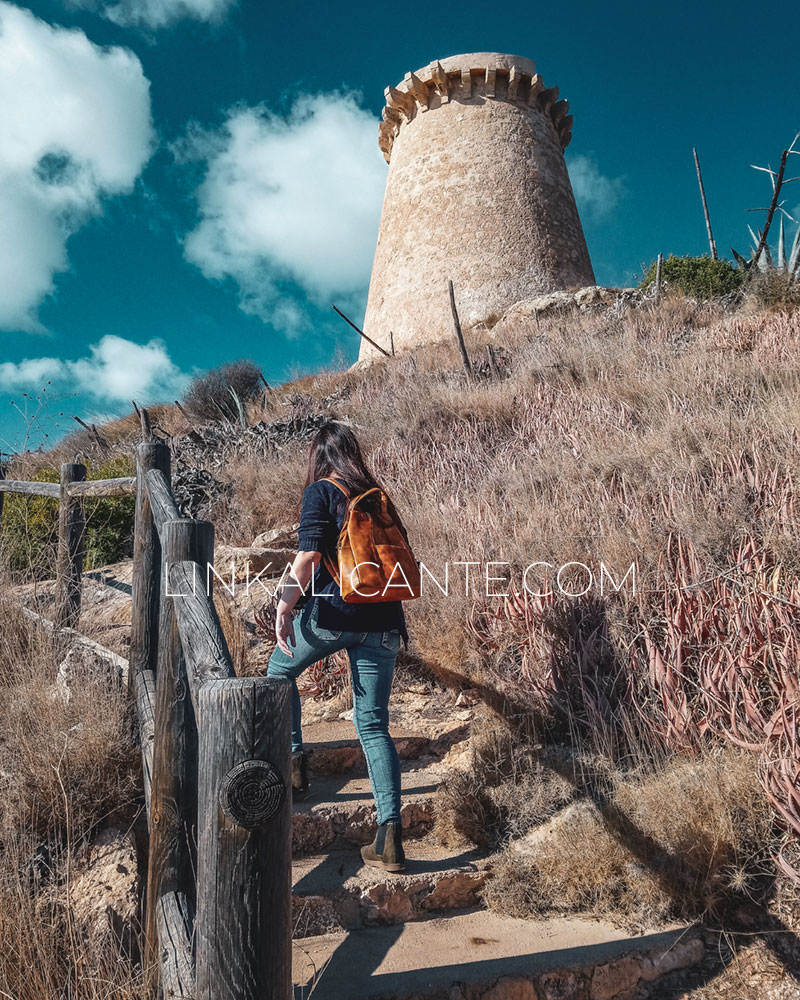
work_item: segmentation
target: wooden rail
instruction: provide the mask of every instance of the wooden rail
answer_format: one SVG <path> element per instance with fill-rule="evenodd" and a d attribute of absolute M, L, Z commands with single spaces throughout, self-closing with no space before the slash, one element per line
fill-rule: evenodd
<path fill-rule="evenodd" d="M 59 541 L 56 620 L 64 635 L 73 635 L 79 613 L 86 497 L 136 495 L 128 684 L 139 719 L 145 801 L 150 838 L 145 911 L 145 961 L 158 970 L 162 997 L 198 1000 L 291 1000 L 291 902 L 290 681 L 263 677 L 237 677 L 211 594 L 214 536 L 210 522 L 182 517 L 172 492 L 168 445 L 153 440 L 145 410 L 141 413 L 144 439 L 137 448 L 137 477 L 87 482 L 83 465 L 62 465 L 60 484 L 5 481 L 0 470 L 0 505 L 4 491 L 59 499 Z"/>

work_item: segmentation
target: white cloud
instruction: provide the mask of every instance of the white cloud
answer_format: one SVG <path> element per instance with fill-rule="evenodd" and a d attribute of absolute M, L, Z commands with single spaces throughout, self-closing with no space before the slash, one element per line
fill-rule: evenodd
<path fill-rule="evenodd" d="M 116 0 L 116 2 L 103 2 L 103 0 L 71 0 L 71 6 L 95 10 L 103 16 L 121 25 L 148 28 L 162 28 L 184 19 L 191 19 L 212 22 L 219 22 L 236 0 Z"/>
<path fill-rule="evenodd" d="M 568 171 L 580 214 L 589 219 L 599 220 L 609 215 L 617 206 L 624 193 L 624 183 L 622 178 L 610 178 L 602 174 L 594 158 L 580 153 L 568 159 Z"/>
<path fill-rule="evenodd" d="M 36 308 L 52 290 L 54 273 L 68 269 L 67 239 L 87 218 L 100 212 L 103 196 L 129 192 L 150 154 L 153 140 L 148 83 L 136 55 L 120 47 L 102 48 L 93 44 L 82 31 L 54 27 L 34 17 L 31 12 L 0 0 L 0 327 L 37 330 Z"/>
<path fill-rule="evenodd" d="M 332 296 L 351 296 L 367 290 L 387 170 L 377 145 L 377 119 L 359 106 L 354 96 L 338 93 L 298 97 L 286 118 L 261 108 L 234 109 L 219 133 L 204 132 L 189 137 L 181 154 L 206 160 L 207 174 L 197 193 L 200 222 L 185 240 L 185 255 L 212 279 L 232 278 L 240 288 L 242 307 L 291 329 L 303 323 L 301 311 L 286 299 L 280 300 L 280 284 L 287 281 L 303 288 L 312 301 L 320 304 Z"/>
<path fill-rule="evenodd" d="M 133 399 L 146 403 L 172 398 L 184 388 L 188 379 L 171 360 L 163 342 L 154 339 L 143 345 L 112 335 L 107 335 L 89 348 L 89 356 L 75 360 L 66 360 L 49 357 L 27 359 L 17 363 L 9 362 L 0 363 L 0 390 L 10 392 L 19 390 L 38 391 L 49 380 L 65 391 L 81 393 L 107 402 L 127 402 Z"/>

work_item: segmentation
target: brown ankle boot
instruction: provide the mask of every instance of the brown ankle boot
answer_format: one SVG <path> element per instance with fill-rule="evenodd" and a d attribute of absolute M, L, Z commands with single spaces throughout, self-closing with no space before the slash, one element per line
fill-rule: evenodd
<path fill-rule="evenodd" d="M 391 822 L 379 825 L 374 843 L 361 847 L 361 856 L 366 865 L 379 868 L 391 872 L 399 872 L 403 870 L 405 865 L 405 856 L 402 844 L 402 825 L 398 822 Z"/>
<path fill-rule="evenodd" d="M 304 751 L 292 752 L 290 769 L 292 790 L 292 797 L 295 799 L 303 799 L 308 793 L 309 789 L 308 766 L 308 754 Z"/>

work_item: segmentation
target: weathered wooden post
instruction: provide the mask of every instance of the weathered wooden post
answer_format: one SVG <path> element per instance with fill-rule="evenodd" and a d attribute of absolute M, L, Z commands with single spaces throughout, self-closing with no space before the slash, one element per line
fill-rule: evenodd
<path fill-rule="evenodd" d="M 158 621 L 160 600 L 161 552 L 159 538 L 153 519 L 145 476 L 150 469 L 159 469 L 170 483 L 170 455 L 168 446 L 160 442 L 144 441 L 137 448 L 136 505 L 135 511 L 132 592 L 132 613 L 129 663 L 132 677 L 144 669 L 156 670 Z"/>
<path fill-rule="evenodd" d="M 451 310 L 456 337 L 461 355 L 463 366 L 468 377 L 471 378 L 473 374 L 464 339 L 461 325 L 455 300 L 453 281 L 448 279 L 448 290 Z"/>
<path fill-rule="evenodd" d="M 156 678 L 161 580 L 161 549 L 157 530 L 153 517 L 146 479 L 147 472 L 155 468 L 163 473 L 168 484 L 170 476 L 170 456 L 168 447 L 163 443 L 145 440 L 137 448 L 136 494 L 132 580 L 131 634 L 129 660 L 129 684 L 136 702 L 139 720 L 146 807 L 149 821 L 152 808 L 152 786 L 155 778 L 154 768 Z M 151 951 L 145 957 L 146 964 L 153 962 L 156 954 Z M 153 937 L 144 936 L 149 950 L 154 943 Z"/>
<path fill-rule="evenodd" d="M 163 521 L 160 532 L 162 560 L 155 715 L 155 735 L 150 816 L 150 844 L 147 888 L 146 935 L 155 948 L 158 919 L 168 920 L 170 913 L 184 912 L 186 905 L 163 907 L 159 901 L 173 893 L 177 901 L 183 896 L 192 912 L 195 905 L 197 794 L 197 730 L 183 648 L 167 583 L 169 567 L 183 560 L 192 560 L 204 567 L 213 563 L 214 528 L 211 522 L 189 519 Z"/>
<path fill-rule="evenodd" d="M 290 684 L 288 680 L 259 677 L 205 681 L 198 690 L 199 770 L 199 821 L 196 938 L 196 1000 L 289 1000 L 292 994 L 291 959 L 291 797 L 289 789 L 290 736 Z"/>
<path fill-rule="evenodd" d="M 65 463 L 61 465 L 59 505 L 59 527 L 57 565 L 57 600 L 55 623 L 58 629 L 76 627 L 80 614 L 81 584 L 83 565 L 85 524 L 83 499 L 69 495 L 68 488 L 71 483 L 86 481 L 86 467 L 79 463 Z"/>

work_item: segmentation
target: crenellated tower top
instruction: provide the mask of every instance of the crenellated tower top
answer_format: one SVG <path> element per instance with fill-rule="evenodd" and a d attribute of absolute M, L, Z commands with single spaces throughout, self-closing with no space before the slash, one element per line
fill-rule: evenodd
<path fill-rule="evenodd" d="M 526 58 L 499 53 L 472 53 L 452 56 L 440 61 L 435 61 L 415 72 L 411 72 L 395 87 L 387 87 L 379 135 L 379 146 L 389 163 L 395 139 L 404 123 L 412 121 L 417 115 L 437 108 L 452 101 L 468 104 L 490 100 L 505 101 L 524 107 L 536 107 L 551 118 L 563 150 L 571 140 L 573 120 L 566 100 L 559 100 L 559 87 L 546 88 L 537 72 L 535 62 Z"/>

